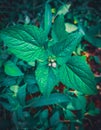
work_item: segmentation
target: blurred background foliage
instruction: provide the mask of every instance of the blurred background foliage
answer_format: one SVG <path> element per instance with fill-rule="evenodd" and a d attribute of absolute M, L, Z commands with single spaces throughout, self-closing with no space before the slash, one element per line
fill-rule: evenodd
<path fill-rule="evenodd" d="M 75 24 L 80 21 L 84 23 L 85 26 L 90 25 L 95 25 L 101 23 L 101 10 L 100 5 L 101 7 L 101 1 L 93 0 L 86 0 L 88 1 L 82 0 L 16 0 L 0 0 L 0 28 L 14 24 L 21 23 L 30 24 L 28 23 L 35 24 L 36 22 L 40 22 L 43 20 L 41 20 L 44 14 L 45 4 L 46 2 L 50 3 L 50 4 L 52 8 L 52 12 L 55 13 L 56 13 L 58 8 L 63 5 L 68 3 L 69 1 L 71 4 L 71 6 L 68 13 L 66 15 L 67 20 L 74 22 Z"/>

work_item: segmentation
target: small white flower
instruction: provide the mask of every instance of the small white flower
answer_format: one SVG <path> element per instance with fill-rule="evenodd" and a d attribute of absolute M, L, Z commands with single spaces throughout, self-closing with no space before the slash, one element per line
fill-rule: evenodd
<path fill-rule="evenodd" d="M 51 62 L 50 64 L 49 62 L 48 66 L 52 66 Z"/>
<path fill-rule="evenodd" d="M 56 62 L 53 62 L 52 65 L 52 67 L 56 68 Z"/>

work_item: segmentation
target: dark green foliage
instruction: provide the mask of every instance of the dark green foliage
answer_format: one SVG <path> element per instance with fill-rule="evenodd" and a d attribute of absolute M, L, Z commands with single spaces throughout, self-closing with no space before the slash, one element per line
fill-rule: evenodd
<path fill-rule="evenodd" d="M 2 31 L 0 35 L 6 46 L 8 46 L 9 51 L 16 55 L 19 58 L 28 62 L 35 62 L 35 60 L 38 62 L 36 67 L 35 74 L 37 82 L 39 86 L 40 92 L 45 95 L 49 95 L 55 86 L 60 82 L 61 82 L 65 85 L 73 89 L 75 89 L 84 93 L 85 94 L 92 94 L 96 93 L 95 84 L 93 75 L 90 70 L 89 67 L 82 57 L 80 58 L 75 56 L 71 56 L 77 45 L 80 41 L 83 36 L 82 32 L 78 30 L 74 33 L 68 34 L 65 30 L 65 28 L 62 28 L 61 23 L 60 25 L 62 30 L 61 31 L 61 36 L 65 36 L 64 37 L 60 39 L 60 32 L 55 32 L 55 27 L 59 26 L 58 22 L 62 23 L 62 25 L 64 25 L 63 18 L 63 14 L 62 16 L 58 16 L 54 24 L 53 30 L 55 35 L 59 38 L 57 42 L 54 41 L 54 37 L 53 40 L 55 43 L 47 48 L 48 47 L 47 36 L 46 36 L 44 31 L 43 31 L 39 28 L 30 25 L 22 26 L 18 26 L 12 27 Z M 17 68 L 12 67 L 12 71 L 11 72 L 7 62 L 5 65 L 5 72 L 10 75 L 13 76 L 19 76 L 23 74 Z M 62 75 L 63 71 L 65 76 Z M 90 77 L 88 76 L 91 75 Z"/>
<path fill-rule="evenodd" d="M 31 100 L 30 102 L 30 99 L 27 103 L 28 105 L 24 107 L 31 107 L 29 106 L 36 107 L 40 107 L 49 105 L 54 104 L 61 103 L 65 102 L 68 103 L 70 99 L 69 98 L 67 95 L 65 95 L 58 93 L 53 93 L 52 95 L 51 93 L 49 97 L 45 96 L 43 96 L 39 98 L 39 97 Z"/>
<path fill-rule="evenodd" d="M 98 27 L 94 27 L 88 28 L 82 23 L 78 22 L 78 26 L 74 25 L 72 20 L 76 20 L 71 18 L 72 24 L 68 23 L 66 28 L 66 20 L 70 20 L 68 13 L 67 16 L 63 16 L 68 12 L 71 5 L 70 3 L 66 5 L 64 3 L 59 10 L 55 13 L 55 17 L 53 17 L 51 5 L 51 1 L 55 4 L 63 2 L 61 0 L 56 2 L 56 3 L 51 0 L 50 0 L 43 4 L 45 8 L 44 23 L 40 21 L 40 27 L 33 25 L 29 22 L 25 21 L 23 25 L 16 25 L 5 28 L 0 31 L 0 105 L 6 110 L 10 111 L 15 130 L 25 129 L 28 130 L 44 130 L 48 129 L 57 130 L 76 130 L 75 126 L 79 126 L 79 130 L 83 130 L 83 121 L 86 115 L 91 115 L 93 116 L 100 113 L 100 111 L 93 103 L 87 104 L 86 96 L 93 95 L 97 94 L 96 81 L 92 72 L 84 56 L 81 56 L 78 50 L 82 51 L 82 40 L 86 40 L 95 46 L 100 47 L 100 43 L 101 39 L 95 36 L 98 32 Z M 77 2 L 82 4 L 82 1 Z M 31 5 L 30 1 L 28 5 Z"/>
<path fill-rule="evenodd" d="M 86 38 L 88 42 L 89 41 L 92 45 L 97 47 L 101 47 L 101 24 L 94 26 L 87 30 L 85 30 L 85 40 Z"/>

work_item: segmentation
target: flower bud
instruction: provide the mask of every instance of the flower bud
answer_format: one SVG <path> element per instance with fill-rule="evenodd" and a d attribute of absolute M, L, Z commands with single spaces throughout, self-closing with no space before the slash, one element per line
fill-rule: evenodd
<path fill-rule="evenodd" d="M 52 66 L 51 62 L 50 64 L 49 62 L 48 66 Z"/>
<path fill-rule="evenodd" d="M 51 59 L 52 64 L 54 61 L 54 59 Z"/>

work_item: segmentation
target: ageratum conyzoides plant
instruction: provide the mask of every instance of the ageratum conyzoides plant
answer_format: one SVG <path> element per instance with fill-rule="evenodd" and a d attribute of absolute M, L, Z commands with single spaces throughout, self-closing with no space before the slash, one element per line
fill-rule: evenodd
<path fill-rule="evenodd" d="M 85 34 L 82 28 L 75 28 L 77 29 L 69 33 L 66 27 L 64 16 L 60 14 L 55 18 L 52 24 L 52 18 L 50 5 L 47 3 L 46 8 L 44 22 L 44 28 L 31 25 L 17 25 L 1 30 L 0 37 L 3 42 L 3 47 L 6 48 L 6 51 L 9 56 L 5 59 L 7 60 L 2 63 L 3 68 L 2 73 L 3 73 L 10 78 L 15 77 L 17 82 L 12 82 L 11 84 L 6 82 L 6 86 L 7 92 L 5 89 L 1 94 L 0 99 L 0 103 L 3 107 L 12 112 L 12 116 L 17 130 L 20 128 L 40 129 L 44 130 L 48 128 L 53 128 L 54 130 L 67 129 L 74 130 L 76 123 L 80 126 L 80 130 L 83 129 L 82 125 L 82 121 L 85 113 L 89 113 L 89 109 L 86 110 L 86 100 L 85 95 L 95 95 L 97 92 L 96 87 L 96 83 L 94 79 L 94 76 L 84 56 L 79 56 L 73 53 L 78 45 L 82 41 Z M 64 88 L 63 92 L 59 90 L 55 88 L 61 84 Z M 51 116 L 49 116 L 50 109 L 48 108 L 51 104 Z M 63 123 L 65 119 L 65 123 L 72 123 L 69 126 Z M 31 111 L 34 107 L 34 114 L 31 115 Z M 6 99 L 7 101 L 5 102 L 1 99 Z M 76 110 L 78 114 L 72 112 Z M 25 123 L 21 127 L 21 122 Z M 32 89 L 29 90 L 31 84 Z M 19 120 L 21 121 L 19 126 Z M 29 98 L 30 93 L 31 97 Z"/>

